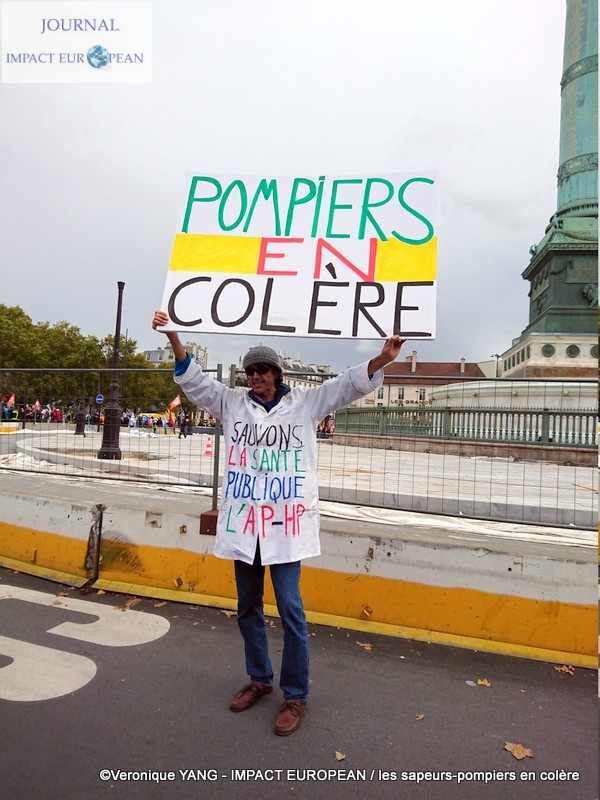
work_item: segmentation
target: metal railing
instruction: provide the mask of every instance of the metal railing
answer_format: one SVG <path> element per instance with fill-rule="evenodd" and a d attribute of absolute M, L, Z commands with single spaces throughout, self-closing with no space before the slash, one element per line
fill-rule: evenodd
<path fill-rule="evenodd" d="M 398 510 L 465 516 L 503 521 L 595 529 L 597 525 L 597 441 L 596 386 L 591 382 L 522 382 L 515 391 L 515 382 L 490 381 L 468 382 L 452 391 L 452 407 L 447 406 L 441 378 L 417 386 L 425 401 L 413 399 L 411 384 L 401 384 L 406 399 L 400 400 L 398 385 L 387 386 L 383 399 L 375 393 L 358 405 L 338 410 L 325 427 L 328 432 L 318 439 L 318 480 L 321 499 Z M 183 408 L 195 417 L 191 433 L 185 437 L 177 426 L 120 427 L 121 460 L 104 460 L 97 458 L 103 436 L 93 393 L 105 394 L 111 375 L 108 370 L 86 370 L 91 399 L 80 391 L 70 395 L 57 393 L 58 378 L 69 377 L 71 387 L 81 385 L 84 370 L 53 371 L 52 393 L 41 396 L 20 392 L 18 384 L 31 385 L 37 371 L 0 370 L 0 396 L 15 394 L 15 408 L 30 407 L 39 401 L 39 414 L 0 423 L 0 469 L 40 473 L 212 487 L 216 493 L 215 476 L 225 472 L 225 448 L 218 449 L 215 428 L 202 427 L 202 414 L 182 397 Z M 133 395 L 142 381 L 157 379 L 155 370 L 120 370 L 123 408 L 156 416 L 167 412 L 167 405 L 181 390 L 170 380 L 151 398 Z M 56 407 L 59 401 L 64 413 L 62 422 L 40 421 L 41 410 Z M 76 435 L 75 415 L 83 406 L 87 419 L 84 435 Z M 234 386 L 235 370 L 230 370 L 223 382 Z"/>
<path fill-rule="evenodd" d="M 349 433 L 377 434 L 381 436 L 413 436 L 495 442 L 520 442 L 544 445 L 595 447 L 597 443 L 597 413 L 593 410 L 571 411 L 537 410 L 519 410 L 496 408 L 459 409 L 453 408 L 425 410 L 382 408 L 373 409 L 355 408 L 345 408 L 338 411 L 335 418 L 336 433 Z"/>

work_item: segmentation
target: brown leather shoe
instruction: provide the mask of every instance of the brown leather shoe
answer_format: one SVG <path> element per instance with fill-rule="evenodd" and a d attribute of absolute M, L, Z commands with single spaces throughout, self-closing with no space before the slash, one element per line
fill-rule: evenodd
<path fill-rule="evenodd" d="M 229 706 L 230 710 L 236 712 L 244 711 L 252 707 L 259 698 L 272 692 L 274 688 L 270 685 L 266 685 L 255 683 L 249 683 L 236 693 L 232 699 Z"/>
<path fill-rule="evenodd" d="M 287 700 L 281 705 L 275 726 L 275 732 L 277 735 L 284 736 L 291 734 L 297 730 L 301 723 L 306 710 L 306 702 Z"/>

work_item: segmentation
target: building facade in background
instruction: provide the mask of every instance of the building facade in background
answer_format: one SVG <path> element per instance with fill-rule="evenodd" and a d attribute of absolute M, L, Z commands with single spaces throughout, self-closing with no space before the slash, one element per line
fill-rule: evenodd
<path fill-rule="evenodd" d="M 397 361 L 387 365 L 384 369 L 384 383 L 381 388 L 351 404 L 352 407 L 426 407 L 431 405 L 432 390 L 438 387 L 456 383 L 462 384 L 468 381 L 485 378 L 485 374 L 480 365 L 462 359 L 458 362 L 418 362 L 417 352 L 413 351 L 404 361 Z"/>
<path fill-rule="evenodd" d="M 282 368 L 283 382 L 291 388 L 302 387 L 313 387 L 321 384 L 325 380 L 331 377 L 335 374 L 330 365 L 305 364 L 299 357 L 295 358 L 279 353 L 282 363 Z M 237 373 L 243 373 L 242 356 L 238 358 Z"/>
<path fill-rule="evenodd" d="M 153 350 L 145 350 L 142 354 L 155 366 L 159 366 L 162 364 L 170 364 L 174 363 L 175 359 L 172 347 L 168 341 L 164 348 L 160 347 Z M 203 370 L 207 368 L 207 361 L 208 353 L 207 349 L 194 342 L 189 341 L 185 343 L 185 350 L 191 354 L 193 359 L 202 366 Z"/>

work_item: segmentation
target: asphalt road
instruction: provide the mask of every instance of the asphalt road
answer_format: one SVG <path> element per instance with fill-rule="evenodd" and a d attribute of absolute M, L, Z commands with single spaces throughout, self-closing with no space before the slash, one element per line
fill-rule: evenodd
<path fill-rule="evenodd" d="M 228 712 L 228 700 L 244 682 L 242 647 L 235 617 L 210 608 L 73 589 L 0 568 L 0 753 L 1 797 L 10 800 L 129 800 L 226 798 L 400 798 L 436 800 L 596 800 L 598 764 L 597 673 L 583 669 L 557 671 L 555 665 L 310 625 L 312 686 L 307 713 L 301 728 L 292 737 L 276 737 L 272 731 L 280 698 L 278 690 L 241 715 Z M 268 621 L 274 663 L 278 663 L 282 640 L 280 621 Z M 519 760 L 504 748 L 506 742 L 524 745 L 532 755 Z"/>

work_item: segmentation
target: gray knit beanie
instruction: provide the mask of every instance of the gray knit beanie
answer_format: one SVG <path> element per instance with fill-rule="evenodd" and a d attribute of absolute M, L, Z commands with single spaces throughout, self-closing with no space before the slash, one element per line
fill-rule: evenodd
<path fill-rule="evenodd" d="M 242 363 L 244 369 L 252 365 L 260 364 L 264 363 L 276 367 L 281 373 L 282 369 L 281 360 L 278 354 L 272 349 L 266 346 L 261 345 L 251 348 L 245 355 Z"/>

